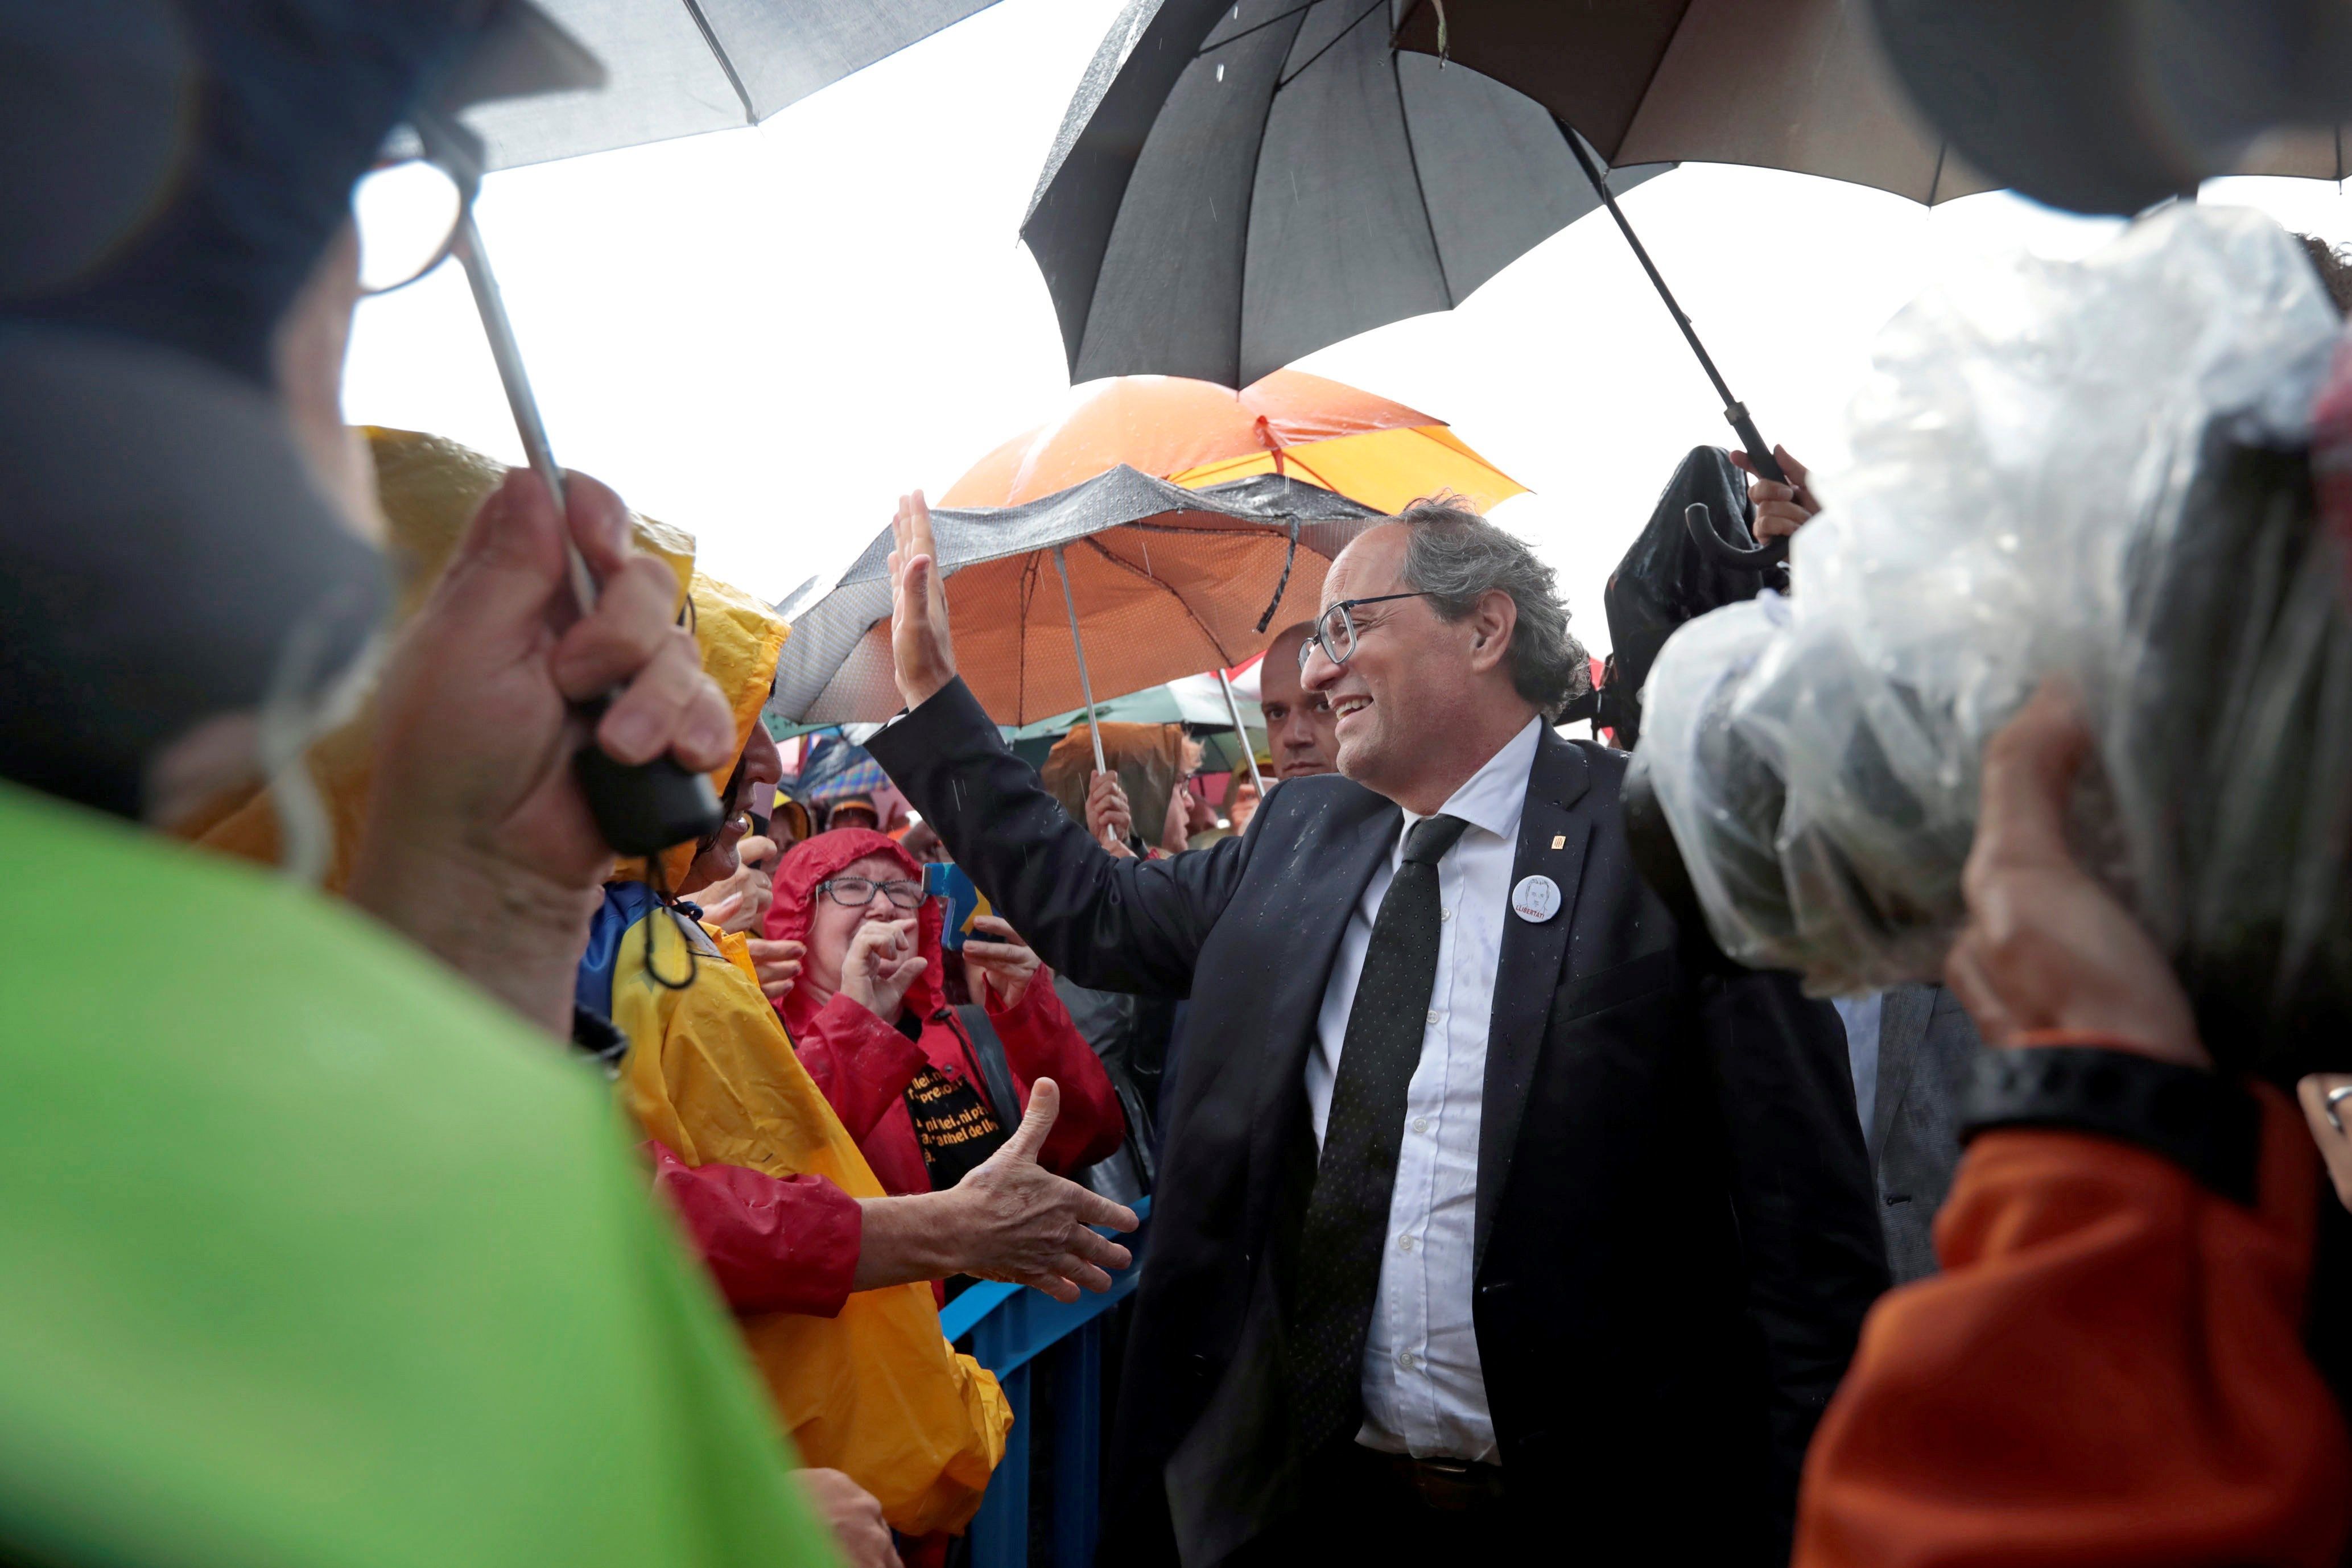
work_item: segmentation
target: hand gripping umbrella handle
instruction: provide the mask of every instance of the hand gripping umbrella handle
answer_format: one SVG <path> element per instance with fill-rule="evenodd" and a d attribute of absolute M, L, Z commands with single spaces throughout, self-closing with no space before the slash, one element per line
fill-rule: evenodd
<path fill-rule="evenodd" d="M 1761 478 L 1775 483 L 1790 484 L 1788 477 L 1779 462 L 1769 443 L 1765 441 L 1743 402 L 1733 401 L 1725 409 L 1725 416 L 1740 438 L 1745 452 Z"/>
<path fill-rule="evenodd" d="M 706 775 L 689 772 L 668 754 L 634 766 L 614 761 L 592 742 L 574 755 L 575 773 L 602 837 L 617 854 L 649 857 L 676 844 L 704 838 L 719 830 L 723 808 Z M 526 453 L 561 513 L 566 505 L 562 471 L 556 463 L 493 275 L 469 208 L 461 218 L 454 248 L 463 264 Z M 567 533 L 566 549 L 574 593 L 583 615 L 594 605 L 598 590 L 593 574 Z M 608 706 L 609 698 L 580 705 L 592 727 Z"/>

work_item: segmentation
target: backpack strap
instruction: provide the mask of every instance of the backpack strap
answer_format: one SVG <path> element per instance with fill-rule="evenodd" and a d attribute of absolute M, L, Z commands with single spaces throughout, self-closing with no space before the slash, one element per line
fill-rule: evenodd
<path fill-rule="evenodd" d="M 1008 1137 L 1020 1124 L 1023 1113 L 1001 1037 L 982 1005 L 975 1003 L 956 1005 L 952 1010 L 962 1026 L 980 1067 L 984 1093 Z"/>

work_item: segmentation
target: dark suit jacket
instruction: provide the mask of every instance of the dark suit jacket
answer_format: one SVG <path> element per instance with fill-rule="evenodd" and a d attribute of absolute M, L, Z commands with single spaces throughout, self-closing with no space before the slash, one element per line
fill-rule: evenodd
<path fill-rule="evenodd" d="M 1530 777 L 1513 879 L 1541 872 L 1561 888 L 1563 910 L 1544 923 L 1507 921 L 1486 1069 L 1475 1235 L 1474 1323 L 1510 1493 L 1589 1561 L 1785 1562 L 1801 1452 L 1886 1274 L 1838 1016 L 1779 976 L 1708 969 L 1633 868 L 1616 804 L 1623 755 L 1545 731 Z M 1004 916 L 1057 968 L 1092 987 L 1191 996 L 1186 1060 L 1163 1110 L 1165 1143 L 1150 1247 L 1119 1394 L 1103 1562 L 1164 1562 L 1176 1540 L 1186 1563 L 1216 1563 L 1291 1511 L 1296 1501 L 1282 1339 L 1286 1245 L 1313 1170 L 1303 1065 L 1349 910 L 1402 830 L 1399 806 L 1339 776 L 1286 781 L 1261 806 L 1244 836 L 1159 862 L 1110 858 L 1060 810 L 959 681 L 873 739 L 868 748 Z"/>
<path fill-rule="evenodd" d="M 1939 985 L 1909 984 L 1885 993 L 1882 1005 L 1876 1097 L 1869 1139 L 1890 1270 L 1895 1283 L 1906 1283 L 1937 1271 L 1932 1237 L 1932 1223 L 1952 1183 L 1960 1151 L 1958 1100 L 1981 1044 L 1972 1021 L 1953 994 Z"/>

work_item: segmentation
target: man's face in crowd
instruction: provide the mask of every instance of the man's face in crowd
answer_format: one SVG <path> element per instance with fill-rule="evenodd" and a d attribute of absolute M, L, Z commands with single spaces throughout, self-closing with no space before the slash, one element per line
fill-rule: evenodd
<path fill-rule="evenodd" d="M 782 773 L 782 756 L 763 724 L 755 722 L 723 806 L 725 816 L 716 841 L 696 857 L 684 885 L 690 889 L 731 877 L 740 866 L 738 847 L 751 828 L 748 803 L 772 800 Z"/>
<path fill-rule="evenodd" d="M 1333 715 L 1338 772 L 1391 798 L 1424 772 L 1428 753 L 1446 750 L 1450 722 L 1475 702 L 1475 677 L 1469 664 L 1471 631 L 1466 625 L 1444 622 L 1424 597 L 1406 597 L 1365 606 L 1353 612 L 1358 641 L 1346 665 L 1335 666 L 1318 647 L 1310 651 L 1300 684 L 1328 702 Z M 1408 533 L 1405 526 L 1391 523 L 1370 529 L 1344 550 L 1327 576 L 1322 605 L 1409 592 L 1402 573 Z"/>
<path fill-rule="evenodd" d="M 1297 651 L 1305 640 L 1304 634 L 1295 632 L 1276 640 L 1261 664 L 1261 707 L 1277 778 L 1288 778 L 1327 774 L 1337 771 L 1335 719 L 1323 695 L 1306 691 L 1301 684 Z"/>

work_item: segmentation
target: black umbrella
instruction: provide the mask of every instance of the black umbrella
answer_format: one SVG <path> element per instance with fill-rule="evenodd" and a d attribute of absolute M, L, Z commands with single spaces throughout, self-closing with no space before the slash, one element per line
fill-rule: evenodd
<path fill-rule="evenodd" d="M 1389 0 L 1132 0 L 1087 69 L 1055 142 L 1022 231 L 1055 300 L 1074 381 L 1129 374 L 1178 374 L 1239 388 L 1325 345 L 1389 321 L 1454 306 L 1519 255 L 1599 205 L 1566 134 L 1542 107 L 1479 74 L 1390 47 Z M 1621 191 L 1659 171 L 1642 167 L 1608 175 Z"/>
<path fill-rule="evenodd" d="M 604 64 L 610 79 L 600 86 L 478 108 L 467 119 L 487 145 L 487 168 L 495 170 L 761 122 L 789 105 L 991 5 L 994 0 L 535 0 L 539 7 Z"/>
<path fill-rule="evenodd" d="M 1780 468 L 1615 203 L 1615 195 L 1667 165 L 1607 171 L 1590 145 L 1541 105 L 1479 73 L 1392 45 L 1391 0 L 1132 1 L 1090 64 L 1058 135 L 1022 230 L 1055 299 L 1074 381 L 1129 374 L 1177 374 L 1240 387 L 1325 345 L 1402 317 L 1451 308 L 1532 246 L 1604 203 L 1682 330 L 1759 473 L 1780 479 Z"/>

